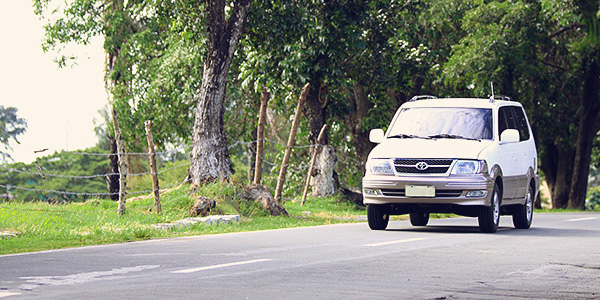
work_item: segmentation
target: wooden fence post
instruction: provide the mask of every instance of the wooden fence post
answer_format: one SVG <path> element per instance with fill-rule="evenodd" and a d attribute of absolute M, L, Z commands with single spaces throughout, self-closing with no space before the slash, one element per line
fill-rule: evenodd
<path fill-rule="evenodd" d="M 128 170 L 127 166 L 125 149 L 121 131 L 116 110 L 112 107 L 112 120 L 115 133 L 115 138 L 117 145 L 118 158 L 119 166 L 119 191 L 118 210 L 117 210 L 120 215 L 124 215 L 125 213 L 126 194 L 127 184 L 126 178 Z"/>
<path fill-rule="evenodd" d="M 261 96 L 261 103 L 259 115 L 259 119 L 257 129 L 256 159 L 255 160 L 255 171 L 253 181 L 254 184 L 260 184 L 262 175 L 262 165 L 264 153 L 264 129 L 266 121 L 266 111 L 268 102 L 271 94 L 267 92 L 265 88 L 263 88 Z"/>
<path fill-rule="evenodd" d="M 318 136 L 317 142 L 313 151 L 310 163 L 310 166 L 307 175 L 306 182 L 301 202 L 301 206 L 305 206 L 304 205 L 308 191 L 310 180 L 315 163 L 318 152 L 321 147 L 321 143 L 325 132 L 328 128 L 328 124 L 325 124 L 322 128 Z"/>
<path fill-rule="evenodd" d="M 149 120 L 145 122 L 145 128 L 147 136 L 148 150 L 148 156 L 153 186 L 153 191 L 155 207 L 156 213 L 160 214 L 162 211 L 160 199 L 159 184 L 158 176 L 157 172 L 155 155 L 155 150 L 153 141 L 153 137 L 151 129 L 153 122 Z"/>
<path fill-rule="evenodd" d="M 300 115 L 303 104 L 308 96 L 309 88 L 309 82 L 303 87 L 301 95 L 298 101 L 297 109 L 295 115 L 291 131 L 289 137 L 285 153 L 279 175 L 274 198 L 276 202 L 281 203 L 281 196 L 284 182 L 291 153 L 295 140 L 296 134 L 300 119 Z"/>

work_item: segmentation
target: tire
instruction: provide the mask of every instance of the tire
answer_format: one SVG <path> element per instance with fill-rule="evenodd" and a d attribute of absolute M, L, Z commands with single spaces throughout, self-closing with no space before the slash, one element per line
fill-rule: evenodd
<path fill-rule="evenodd" d="M 367 204 L 367 214 L 368 224 L 371 230 L 385 230 L 388 224 L 389 220 L 389 214 L 387 205 Z"/>
<path fill-rule="evenodd" d="M 478 217 L 479 225 L 481 232 L 488 233 L 495 233 L 498 229 L 500 217 L 500 193 L 499 189 L 497 185 L 495 185 L 493 191 L 491 199 L 491 206 L 482 208 L 479 213 Z"/>
<path fill-rule="evenodd" d="M 519 205 L 513 215 L 513 223 L 515 228 L 520 229 L 530 229 L 533 217 L 534 195 L 534 191 L 530 185 L 527 192 L 526 200 L 525 204 Z"/>
<path fill-rule="evenodd" d="M 411 225 L 416 226 L 426 226 L 428 223 L 430 214 L 428 213 L 410 213 L 410 221 Z"/>

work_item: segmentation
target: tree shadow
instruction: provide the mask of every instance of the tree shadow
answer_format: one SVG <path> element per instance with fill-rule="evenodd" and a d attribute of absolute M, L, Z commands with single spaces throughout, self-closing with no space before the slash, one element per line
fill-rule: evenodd
<path fill-rule="evenodd" d="M 536 227 L 534 223 L 530 229 L 517 229 L 511 226 L 500 226 L 497 232 L 492 234 L 507 236 L 521 236 L 544 237 L 600 237 L 600 230 L 566 228 L 546 227 Z M 486 233 L 482 233 L 477 225 L 430 225 L 423 227 L 412 227 L 408 227 L 394 228 L 387 228 L 386 231 L 409 232 L 414 232 L 444 234 L 488 234 Z"/>

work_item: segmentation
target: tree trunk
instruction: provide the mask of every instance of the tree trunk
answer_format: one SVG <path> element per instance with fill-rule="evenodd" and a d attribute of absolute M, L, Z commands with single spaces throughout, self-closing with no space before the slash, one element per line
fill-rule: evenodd
<path fill-rule="evenodd" d="M 155 209 L 158 214 L 162 213 L 162 208 L 160 200 L 160 193 L 158 176 L 156 162 L 156 156 L 153 139 L 152 131 L 151 131 L 153 123 L 151 120 L 145 121 L 145 128 L 147 136 L 148 152 L 148 157 L 153 186 L 153 194 L 155 202 Z"/>
<path fill-rule="evenodd" d="M 290 132 L 284 156 L 277 181 L 276 189 L 275 193 L 274 198 L 276 202 L 281 202 L 281 197 L 283 190 L 283 185 L 285 181 L 288 165 L 293 147 L 295 143 L 295 139 L 300 119 L 300 113 L 304 104 L 306 100 L 309 88 L 308 82 L 303 88 L 300 97 L 298 101 L 293 123 Z"/>
<path fill-rule="evenodd" d="M 126 160 L 127 156 L 121 131 L 116 110 L 113 107 L 112 112 L 112 120 L 115 133 L 115 138 L 117 145 L 118 156 L 119 172 L 119 193 L 118 208 L 117 210 L 118 214 L 123 215 L 125 212 L 126 195 L 127 185 L 127 180 L 128 166 Z"/>
<path fill-rule="evenodd" d="M 542 154 L 540 167 L 544 173 L 551 195 L 553 208 L 566 208 L 568 204 L 573 168 L 574 149 L 570 148 L 558 148 L 554 145 L 546 145 L 546 150 Z"/>
<path fill-rule="evenodd" d="M 322 85 L 321 79 L 318 77 L 310 82 L 310 89 L 306 101 L 307 101 L 305 106 L 304 113 L 309 123 L 309 143 L 314 146 L 317 142 L 318 136 L 322 128 L 326 123 L 326 111 L 328 103 L 326 92 L 326 89 Z M 323 137 L 322 144 L 327 145 L 329 142 L 328 133 L 325 133 Z"/>
<path fill-rule="evenodd" d="M 593 141 L 597 133 L 596 124 L 600 110 L 600 64 L 598 60 L 599 51 L 593 51 L 585 60 L 583 67 L 585 72 L 583 86 L 583 97 L 581 101 L 580 118 L 576 146 L 576 150 L 573 165 L 573 176 L 571 182 L 571 187 L 569 196 L 568 207 L 581 210 L 585 210 L 585 201 L 587 193 L 587 188 Z"/>
<path fill-rule="evenodd" d="M 334 194 L 336 192 L 338 185 L 334 178 L 334 167 L 337 161 L 336 148 L 330 145 L 325 145 L 325 146 L 317 148 L 318 153 L 315 171 L 313 173 L 312 182 L 312 195 L 319 196 L 326 196 Z"/>
<path fill-rule="evenodd" d="M 118 154 L 116 141 L 112 135 L 108 134 L 107 136 L 109 141 L 110 153 L 108 157 L 109 159 L 109 169 L 108 174 L 106 178 L 107 186 L 110 200 L 117 201 L 119 198 L 119 181 L 118 158 Z"/>
<path fill-rule="evenodd" d="M 224 127 L 225 96 L 230 65 L 240 40 L 247 15 L 252 0 L 238 0 L 234 2 L 233 7 L 229 12 L 229 19 L 226 18 L 226 0 L 207 0 L 205 4 L 207 27 L 207 56 L 204 61 L 203 79 L 200 89 L 192 139 L 191 164 L 189 174 L 193 184 L 199 185 L 213 181 L 217 179 L 228 180 L 234 172 L 228 150 Z"/>
<path fill-rule="evenodd" d="M 361 84 L 356 83 L 351 91 L 349 91 L 350 105 L 350 113 L 345 116 L 344 121 L 345 125 L 351 130 L 352 139 L 357 157 L 363 163 L 365 163 L 368 155 L 374 146 L 369 140 L 369 132 L 363 129 L 362 124 L 364 118 L 368 116 L 368 111 L 373 107 L 373 103 L 369 100 L 368 95 Z M 364 164 L 363 166 L 363 175 L 364 173 Z"/>
<path fill-rule="evenodd" d="M 329 102 L 327 96 L 327 88 L 322 85 L 321 79 L 318 75 L 315 79 L 311 81 L 311 86 L 308 96 L 304 112 L 309 122 L 309 141 L 312 147 L 316 146 L 318 137 L 322 127 L 326 124 L 326 118 L 327 106 Z M 311 179 L 312 195 L 319 196 L 331 195 L 331 188 L 339 185 L 333 175 L 333 169 L 337 160 L 334 147 L 330 146 L 333 150 L 329 149 L 325 157 L 320 157 L 325 151 L 321 148 L 317 156 L 317 167 Z M 329 145 L 328 133 L 325 132 L 322 138 L 321 145 Z M 333 159 L 332 161 L 326 162 L 327 159 Z"/>
<path fill-rule="evenodd" d="M 262 167 L 264 155 L 264 129 L 266 121 L 266 113 L 268 102 L 270 98 L 270 93 L 267 92 L 265 88 L 263 88 L 261 96 L 260 107 L 259 112 L 259 116 L 256 133 L 256 156 L 254 168 L 254 174 L 252 182 L 255 184 L 260 184 L 262 176 Z"/>

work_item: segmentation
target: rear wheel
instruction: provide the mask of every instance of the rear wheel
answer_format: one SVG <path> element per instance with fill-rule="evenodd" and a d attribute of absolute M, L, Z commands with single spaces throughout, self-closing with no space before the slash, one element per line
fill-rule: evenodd
<path fill-rule="evenodd" d="M 490 207 L 486 207 L 482 208 L 479 214 L 478 218 L 480 230 L 485 233 L 495 233 L 498 229 L 499 222 L 500 218 L 500 193 L 499 189 L 497 185 L 495 185 L 493 191 L 491 199 L 491 203 Z"/>
<path fill-rule="evenodd" d="M 527 193 L 526 201 L 524 205 L 520 205 L 516 210 L 513 215 L 513 223 L 515 228 L 520 229 L 529 229 L 531 225 L 533 216 L 534 196 L 533 188 L 530 186 Z"/>
<path fill-rule="evenodd" d="M 382 230 L 386 229 L 389 221 L 389 210 L 387 205 L 367 204 L 367 216 L 368 222 L 370 229 L 375 230 Z"/>
<path fill-rule="evenodd" d="M 428 223 L 430 215 L 429 213 L 410 213 L 410 221 L 411 225 L 416 226 L 426 226 Z"/>

